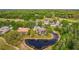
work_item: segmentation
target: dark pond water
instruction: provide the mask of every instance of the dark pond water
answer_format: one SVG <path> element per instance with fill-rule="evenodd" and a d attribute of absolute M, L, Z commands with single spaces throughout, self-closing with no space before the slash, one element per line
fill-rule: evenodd
<path fill-rule="evenodd" d="M 40 50 L 45 48 L 54 44 L 58 41 L 59 37 L 59 35 L 53 32 L 52 35 L 55 36 L 51 39 L 49 40 L 45 39 L 47 40 L 43 39 L 45 40 L 41 39 L 36 39 L 38 40 L 34 39 L 26 39 L 25 42 L 28 46 L 32 47 L 32 48 Z"/>

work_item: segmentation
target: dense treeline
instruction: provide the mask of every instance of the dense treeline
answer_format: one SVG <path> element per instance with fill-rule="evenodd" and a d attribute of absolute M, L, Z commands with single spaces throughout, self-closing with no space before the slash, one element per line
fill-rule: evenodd
<path fill-rule="evenodd" d="M 62 28 L 55 28 L 55 30 L 60 32 L 61 37 L 58 43 L 55 43 L 57 44 L 53 46 L 52 49 L 53 49 L 57 50 L 55 49 L 60 50 L 75 50 L 79 49 L 79 22 L 75 23 L 74 23 L 71 25 L 69 25 L 67 21 L 63 22 L 62 21 L 63 25 Z"/>
<path fill-rule="evenodd" d="M 31 19 L 35 20 L 36 19 L 41 19 L 45 17 L 43 16 L 49 17 L 53 17 L 53 16 L 65 18 L 73 18 L 78 19 L 79 17 L 79 11 L 77 10 L 0 10 L 0 18 L 16 18 L 28 20 Z"/>
<path fill-rule="evenodd" d="M 0 21 L 0 27 L 5 26 L 9 26 L 13 27 L 14 30 L 16 30 L 20 27 L 25 27 L 32 28 L 36 25 L 35 22 L 27 21 L 22 21 L 24 22 L 20 21 L 16 22 L 15 21 L 11 21 L 5 20 L 7 21 Z"/>

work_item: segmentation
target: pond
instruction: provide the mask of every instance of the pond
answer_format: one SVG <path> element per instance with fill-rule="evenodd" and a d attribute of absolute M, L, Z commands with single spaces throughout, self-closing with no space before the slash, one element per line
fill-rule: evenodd
<path fill-rule="evenodd" d="M 52 35 L 55 36 L 51 39 L 49 40 L 45 39 L 47 40 L 43 39 L 45 40 L 41 39 L 26 39 L 25 42 L 26 44 L 34 49 L 41 50 L 45 48 L 54 44 L 58 41 L 59 37 L 59 35 L 57 33 L 53 32 Z"/>

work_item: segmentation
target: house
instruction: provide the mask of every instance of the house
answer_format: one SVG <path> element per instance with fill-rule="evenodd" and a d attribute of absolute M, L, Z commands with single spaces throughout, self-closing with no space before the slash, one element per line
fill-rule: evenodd
<path fill-rule="evenodd" d="M 4 34 L 12 29 L 8 26 L 3 26 L 5 27 L 1 27 L 0 30 L 0 35 Z"/>
<path fill-rule="evenodd" d="M 33 30 L 37 32 L 35 33 L 42 35 L 46 33 L 46 29 L 42 27 L 38 26 L 35 26 Z"/>
<path fill-rule="evenodd" d="M 47 19 L 45 19 L 44 22 L 44 24 L 48 25 L 49 24 L 49 20 Z"/>
<path fill-rule="evenodd" d="M 17 30 L 18 32 L 23 33 L 28 33 L 28 32 L 30 29 L 29 28 L 19 27 Z"/>
<path fill-rule="evenodd" d="M 50 21 L 50 26 L 51 26 L 55 27 L 60 25 L 60 22 L 56 20 L 52 20 L 54 21 Z"/>

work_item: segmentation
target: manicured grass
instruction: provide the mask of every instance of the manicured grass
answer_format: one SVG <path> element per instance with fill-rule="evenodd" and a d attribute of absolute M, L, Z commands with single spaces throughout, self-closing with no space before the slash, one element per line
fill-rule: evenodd
<path fill-rule="evenodd" d="M 34 34 L 33 36 L 29 35 L 24 35 L 24 38 L 29 39 L 49 39 L 53 38 L 53 35 L 49 33 L 46 35 L 42 35 Z"/>
<path fill-rule="evenodd" d="M 0 37 L 0 50 L 15 50 L 15 48 L 9 45 L 8 44 L 5 40 L 4 38 Z"/>
<path fill-rule="evenodd" d="M 24 21 L 24 19 L 12 19 L 0 18 L 0 21 L 7 21 L 5 20 L 12 21 Z"/>
<path fill-rule="evenodd" d="M 60 21 L 65 20 L 69 22 L 75 23 L 73 22 L 79 22 L 79 20 L 70 19 L 60 18 L 59 19 Z"/>

